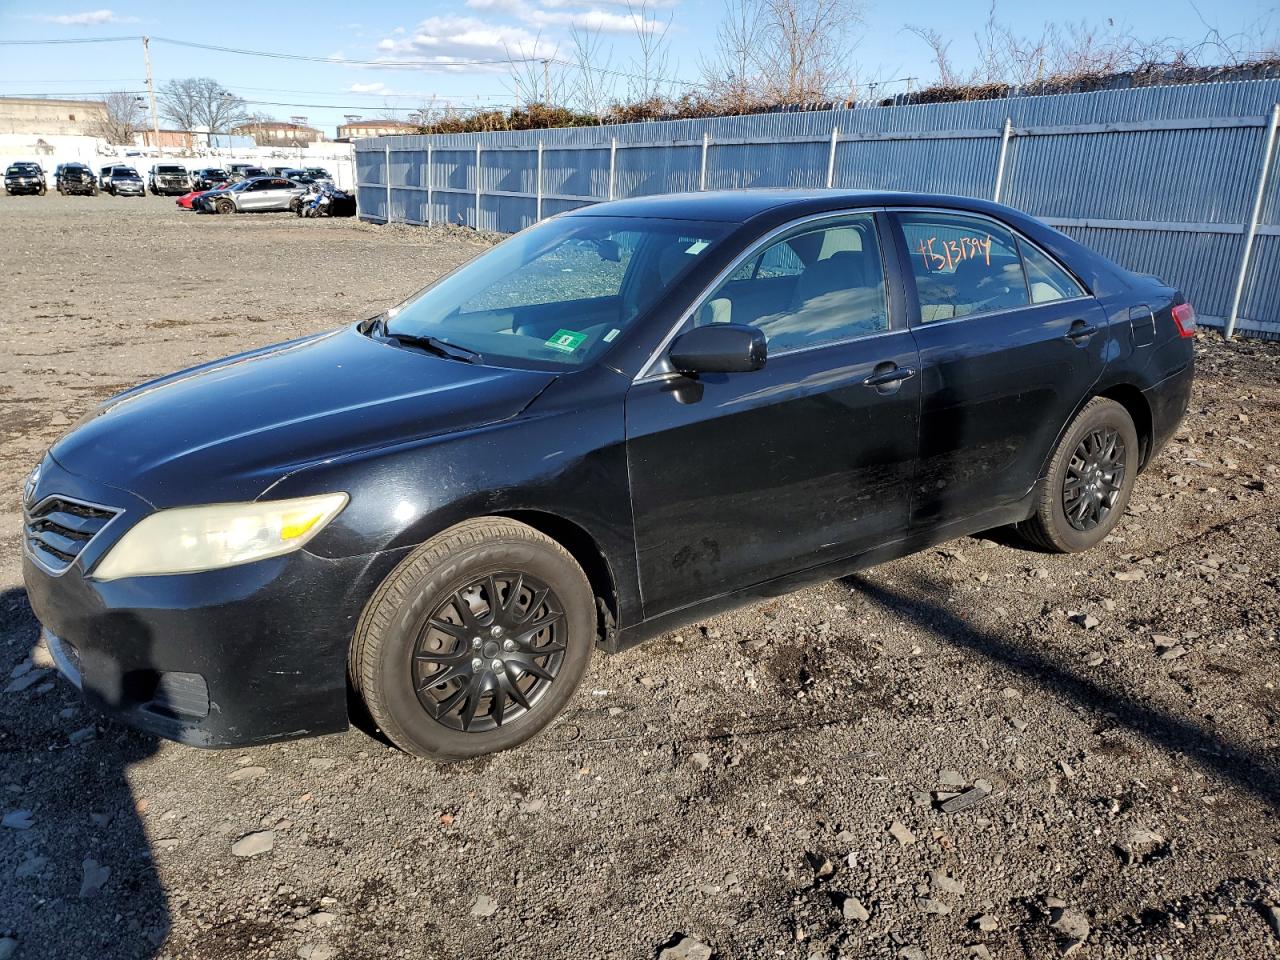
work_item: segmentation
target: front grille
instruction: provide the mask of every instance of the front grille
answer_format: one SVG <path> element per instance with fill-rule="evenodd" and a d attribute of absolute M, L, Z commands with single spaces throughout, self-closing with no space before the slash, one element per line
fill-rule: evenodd
<path fill-rule="evenodd" d="M 26 544 L 33 557 L 45 567 L 54 572 L 61 572 L 69 566 L 90 542 L 120 511 L 115 509 L 54 496 L 44 500 L 33 510 L 24 512 L 24 529 Z"/>

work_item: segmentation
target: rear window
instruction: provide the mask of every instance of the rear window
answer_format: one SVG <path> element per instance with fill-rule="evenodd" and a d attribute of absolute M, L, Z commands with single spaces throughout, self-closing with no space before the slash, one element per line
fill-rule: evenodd
<path fill-rule="evenodd" d="M 919 300 L 921 321 L 927 323 L 1029 305 L 1028 288 L 1016 242 L 1011 232 L 992 221 L 982 218 L 948 214 L 905 213 L 898 216 L 909 252 Z"/>

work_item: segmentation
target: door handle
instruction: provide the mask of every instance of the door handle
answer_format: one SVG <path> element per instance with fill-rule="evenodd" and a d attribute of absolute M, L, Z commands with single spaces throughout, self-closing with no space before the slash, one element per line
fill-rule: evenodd
<path fill-rule="evenodd" d="M 879 364 L 876 369 L 880 371 L 864 379 L 863 384 L 870 387 L 880 387 L 898 384 L 914 376 L 915 369 L 907 367 L 900 367 L 891 363 L 885 364 Z"/>
<path fill-rule="evenodd" d="M 1090 337 L 1096 333 L 1098 329 L 1095 325 L 1086 323 L 1078 320 L 1071 327 L 1069 331 L 1064 338 L 1077 345 L 1081 345 L 1086 342 Z"/>

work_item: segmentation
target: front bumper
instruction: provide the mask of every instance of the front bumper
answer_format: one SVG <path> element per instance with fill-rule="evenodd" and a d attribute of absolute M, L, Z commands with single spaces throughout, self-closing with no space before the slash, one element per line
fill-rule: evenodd
<path fill-rule="evenodd" d="M 24 193 L 35 194 L 39 193 L 43 186 L 39 181 L 20 182 L 6 182 L 5 186 L 7 191 L 12 194 L 20 194 Z"/>
<path fill-rule="evenodd" d="M 341 731 L 348 725 L 346 665 L 350 641 L 367 598 L 406 551 L 332 560 L 301 551 L 280 557 L 203 573 L 97 581 L 85 576 L 80 564 L 96 562 L 127 527 L 123 524 L 105 529 L 63 572 L 53 572 L 35 561 L 24 544 L 23 575 L 29 599 L 56 664 L 93 707 L 152 734 L 200 747 L 232 747 Z M 89 490 L 46 458 L 39 486 L 41 497 L 61 491 L 70 479 L 82 485 L 66 495 L 121 500 L 121 490 Z M 141 519 L 128 502 L 129 525 Z"/>
<path fill-rule="evenodd" d="M 142 184 L 128 183 L 123 184 L 119 183 L 113 185 L 112 189 L 115 194 L 119 196 L 127 195 L 144 196 L 145 190 Z"/>

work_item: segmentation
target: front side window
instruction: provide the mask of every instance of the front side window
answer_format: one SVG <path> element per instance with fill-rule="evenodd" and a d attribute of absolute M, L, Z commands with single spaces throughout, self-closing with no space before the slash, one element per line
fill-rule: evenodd
<path fill-rule="evenodd" d="M 881 253 L 873 214 L 860 214 L 825 222 L 820 226 L 801 227 L 779 239 L 742 264 L 704 300 L 695 318 L 697 324 L 732 322 L 757 326 L 765 333 L 771 353 L 839 341 L 889 329 L 889 316 Z"/>
<path fill-rule="evenodd" d="M 949 214 L 904 213 L 897 216 L 906 241 L 919 301 L 921 322 L 928 323 L 992 311 L 1026 306 L 1030 302 L 1026 280 L 1016 242 L 1010 231 L 987 219 Z"/>
<path fill-rule="evenodd" d="M 519 233 L 386 314 L 386 331 L 391 335 L 430 337 L 479 353 L 485 362 L 553 369 L 583 366 L 598 356 L 701 259 L 730 228 L 727 224 L 650 218 L 578 216 L 555 218 Z"/>

